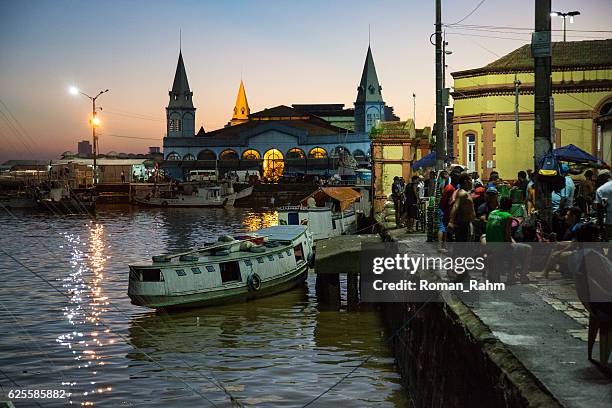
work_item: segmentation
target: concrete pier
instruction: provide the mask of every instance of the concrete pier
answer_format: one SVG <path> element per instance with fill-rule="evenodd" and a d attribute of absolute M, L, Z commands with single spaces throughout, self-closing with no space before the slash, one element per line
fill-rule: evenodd
<path fill-rule="evenodd" d="M 501 407 L 612 407 L 612 373 L 597 362 L 599 356 L 595 350 L 592 362 L 587 357 L 588 313 L 579 301 L 572 281 L 555 276 L 544 278 L 540 273 L 530 272 L 530 284 L 511 286 L 501 294 L 483 293 L 476 298 L 451 292 L 438 292 L 438 301 L 425 303 L 388 303 L 378 304 L 384 319 L 391 348 L 413 406 L 420 407 L 440 406 L 449 407 L 482 406 Z M 359 255 L 361 244 L 382 242 L 379 235 L 337 237 L 317 243 L 317 294 L 322 303 L 334 308 L 341 307 L 339 274 L 347 274 L 347 308 L 359 306 Z M 404 229 L 382 233 L 384 241 L 396 241 L 406 245 L 409 252 L 425 253 L 425 234 L 405 234 Z"/>
<path fill-rule="evenodd" d="M 360 235 L 343 235 L 316 242 L 316 259 L 315 272 L 317 276 L 316 285 L 317 297 L 321 305 L 337 310 L 341 307 L 341 298 L 340 275 L 347 274 L 347 306 L 349 310 L 355 310 L 359 305 L 359 277 L 361 244 L 380 242 L 380 236 L 373 234 L 362 234 Z"/>

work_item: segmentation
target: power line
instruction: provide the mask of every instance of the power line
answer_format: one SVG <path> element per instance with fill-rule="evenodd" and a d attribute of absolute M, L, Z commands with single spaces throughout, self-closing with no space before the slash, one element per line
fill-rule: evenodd
<path fill-rule="evenodd" d="M 474 9 L 470 12 L 464 17 L 458 21 L 448 25 L 450 26 L 458 24 L 464 21 L 468 18 L 475 12 L 479 9 L 478 8 L 487 0 L 481 0 Z"/>
<path fill-rule="evenodd" d="M 528 41 L 528 39 L 524 38 L 503 37 L 495 36 L 484 35 L 472 34 L 465 33 L 451 32 L 447 31 L 446 34 L 452 35 L 456 35 L 472 37 L 490 38 L 499 39 L 512 40 L 524 42 Z"/>
<path fill-rule="evenodd" d="M 501 26 L 489 25 L 466 24 L 452 24 L 453 28 L 463 28 L 486 29 L 491 29 L 514 30 L 521 30 L 533 32 L 535 28 L 529 27 Z M 566 29 L 567 32 L 577 32 L 608 33 L 612 33 L 612 30 L 588 30 L 570 29 Z M 564 29 L 552 29 L 549 31 L 558 31 L 562 32 Z M 442 24 L 445 26 L 452 26 L 449 24 Z"/>

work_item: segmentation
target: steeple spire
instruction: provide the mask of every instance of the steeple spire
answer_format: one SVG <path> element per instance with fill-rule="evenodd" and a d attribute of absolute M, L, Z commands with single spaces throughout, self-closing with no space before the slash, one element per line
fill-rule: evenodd
<path fill-rule="evenodd" d="M 234 109 L 232 118 L 230 124 L 233 126 L 247 121 L 250 113 L 250 109 L 248 105 L 246 94 L 244 86 L 242 79 L 241 79 L 238 93 Z"/>
<path fill-rule="evenodd" d="M 373 58 L 371 48 L 372 47 L 368 46 L 367 54 L 358 91 L 357 102 L 381 102 L 383 101 L 381 92 L 382 88 L 379 83 Z"/>
<path fill-rule="evenodd" d="M 193 108 L 192 97 L 193 94 L 190 90 L 182 55 L 182 51 L 180 51 L 173 84 L 172 89 L 169 93 L 170 97 L 169 107 L 184 107 Z"/>

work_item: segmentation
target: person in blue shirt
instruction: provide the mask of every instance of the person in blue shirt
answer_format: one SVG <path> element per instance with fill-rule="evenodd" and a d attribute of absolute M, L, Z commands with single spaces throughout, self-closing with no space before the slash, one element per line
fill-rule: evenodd
<path fill-rule="evenodd" d="M 564 208 L 570 208 L 574 206 L 574 199 L 575 185 L 572 178 L 568 174 L 569 170 L 569 166 L 564 163 L 561 166 L 561 171 L 565 178 L 565 187 L 558 192 L 553 191 L 551 198 L 551 205 L 554 212 L 558 212 Z"/>

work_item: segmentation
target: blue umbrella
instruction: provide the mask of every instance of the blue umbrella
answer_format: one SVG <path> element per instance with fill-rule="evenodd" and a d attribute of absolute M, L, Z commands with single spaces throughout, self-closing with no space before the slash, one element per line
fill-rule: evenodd
<path fill-rule="evenodd" d="M 557 157 L 558 160 L 563 161 L 575 163 L 583 163 L 600 162 L 600 160 L 596 157 L 579 148 L 572 144 L 567 145 L 553 150 L 553 154 Z"/>
<path fill-rule="evenodd" d="M 436 152 L 434 151 L 416 161 L 412 164 L 412 168 L 414 169 L 430 167 L 434 167 L 436 163 Z"/>

